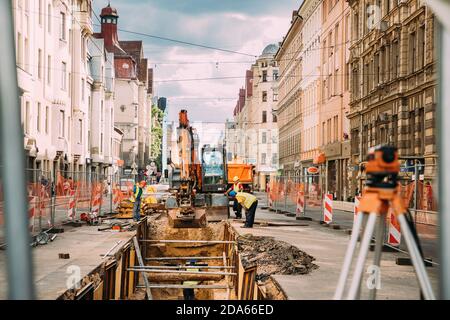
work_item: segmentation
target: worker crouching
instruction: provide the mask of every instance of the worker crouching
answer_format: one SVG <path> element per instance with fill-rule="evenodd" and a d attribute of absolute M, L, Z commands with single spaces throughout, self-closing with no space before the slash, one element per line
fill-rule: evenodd
<path fill-rule="evenodd" d="M 131 201 L 134 202 L 133 211 L 133 220 L 135 221 L 139 221 L 140 219 L 140 209 L 143 191 L 143 187 L 144 189 L 146 185 L 146 181 L 141 181 L 140 183 L 136 183 L 133 188 L 133 195 Z"/>
<path fill-rule="evenodd" d="M 243 190 L 243 186 L 240 182 L 239 177 L 235 176 L 233 179 L 233 186 L 228 189 L 225 194 L 229 195 L 233 200 L 233 210 L 237 219 L 241 219 L 242 217 L 241 211 L 241 207 L 238 203 L 235 197 L 238 192 L 242 192 Z"/>
<path fill-rule="evenodd" d="M 248 193 L 242 192 L 240 192 L 236 194 L 236 199 L 239 204 L 240 205 L 245 208 L 246 212 L 246 219 L 245 223 L 244 228 L 252 228 L 254 223 L 255 218 L 255 214 L 258 203 L 257 197 L 253 195 Z"/>

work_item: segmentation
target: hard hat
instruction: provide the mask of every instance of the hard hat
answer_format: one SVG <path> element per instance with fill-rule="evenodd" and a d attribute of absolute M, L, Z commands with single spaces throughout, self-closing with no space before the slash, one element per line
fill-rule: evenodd
<path fill-rule="evenodd" d="M 237 193 L 233 190 L 229 192 L 229 196 L 234 197 L 235 197 Z"/>
<path fill-rule="evenodd" d="M 235 182 L 239 181 L 239 177 L 237 176 L 236 175 L 233 179 L 233 182 Z"/>

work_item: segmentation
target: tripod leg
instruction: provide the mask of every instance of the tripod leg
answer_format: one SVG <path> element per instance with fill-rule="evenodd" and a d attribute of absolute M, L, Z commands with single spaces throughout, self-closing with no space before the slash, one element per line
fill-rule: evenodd
<path fill-rule="evenodd" d="M 357 260 L 354 273 L 349 291 L 347 298 L 349 300 L 355 300 L 358 295 L 358 292 L 361 284 L 362 276 L 364 270 L 365 262 L 370 245 L 370 243 L 374 230 L 377 217 L 376 213 L 373 212 L 369 214 L 368 222 L 366 226 L 361 244 L 360 249 Z"/>
<path fill-rule="evenodd" d="M 351 266 L 353 260 L 353 256 L 356 248 L 360 230 L 364 217 L 364 213 L 360 212 L 357 217 L 353 226 L 350 241 L 346 252 L 342 269 L 339 279 L 335 294 L 333 300 L 341 300 L 344 292 L 345 286 Z"/>
<path fill-rule="evenodd" d="M 425 299 L 430 300 L 435 300 L 435 298 L 433 290 L 426 271 L 424 262 L 416 243 L 410 230 L 404 214 L 399 214 L 397 218 L 400 224 L 401 230 L 407 246 L 420 286 Z"/>
<path fill-rule="evenodd" d="M 385 216 L 384 214 L 379 216 L 378 225 L 376 231 L 374 259 L 374 266 L 379 268 L 380 266 L 382 251 L 385 229 Z M 375 300 L 376 294 L 376 289 L 377 283 L 375 283 L 375 287 L 371 289 L 369 289 L 369 299 L 371 300 Z M 378 282 L 379 273 L 375 275 L 377 277 L 374 281 Z"/>

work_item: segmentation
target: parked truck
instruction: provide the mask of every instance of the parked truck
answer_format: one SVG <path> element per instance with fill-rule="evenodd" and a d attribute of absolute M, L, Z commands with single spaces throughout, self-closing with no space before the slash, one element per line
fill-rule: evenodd
<path fill-rule="evenodd" d="M 240 182 L 243 186 L 245 192 L 253 192 L 254 167 L 255 166 L 250 164 L 234 163 L 229 163 L 227 166 L 228 176 L 227 174 L 228 180 L 228 188 L 232 186 L 234 177 L 237 176 Z"/>

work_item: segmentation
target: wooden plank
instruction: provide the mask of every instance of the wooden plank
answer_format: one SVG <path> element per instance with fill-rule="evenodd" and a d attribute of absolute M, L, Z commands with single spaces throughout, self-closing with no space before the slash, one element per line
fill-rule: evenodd
<path fill-rule="evenodd" d="M 94 293 L 93 300 L 103 300 L 103 286 L 104 282 L 102 280 L 99 285 L 95 288 Z"/>
<path fill-rule="evenodd" d="M 135 273 L 133 272 L 129 272 L 131 273 L 128 273 L 129 278 L 128 285 L 128 296 L 131 296 L 134 292 L 134 281 Z M 135 265 L 135 252 L 134 248 L 131 248 L 130 251 L 130 267 L 134 267 Z"/>
<path fill-rule="evenodd" d="M 120 300 L 121 298 L 121 293 L 122 275 L 122 258 L 120 258 L 117 262 L 117 267 L 115 271 L 115 288 L 114 299 L 116 300 Z"/>
<path fill-rule="evenodd" d="M 137 236 L 133 237 L 134 249 L 135 247 L 136 255 L 138 260 L 139 266 L 144 267 L 144 262 L 141 253 L 138 241 L 136 237 Z M 147 298 L 148 300 L 152 300 L 152 296 L 151 291 L 149 287 L 149 282 L 146 273 L 142 272 L 141 273 L 142 277 L 143 277 L 146 288 Z"/>

